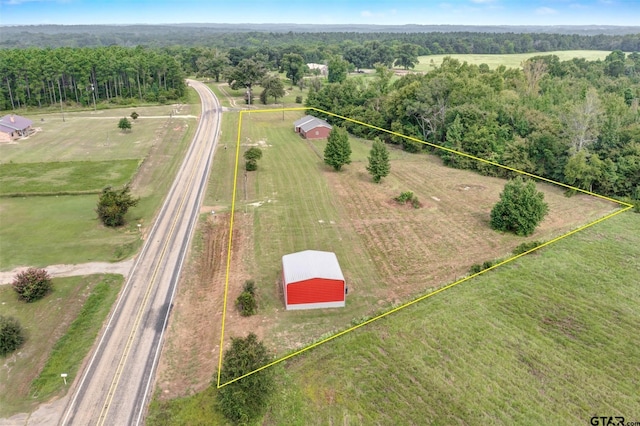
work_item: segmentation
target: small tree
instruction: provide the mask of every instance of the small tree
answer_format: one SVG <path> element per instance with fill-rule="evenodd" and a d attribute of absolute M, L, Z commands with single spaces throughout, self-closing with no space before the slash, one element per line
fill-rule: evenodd
<path fill-rule="evenodd" d="M 234 424 L 246 424 L 253 421 L 263 414 L 267 407 L 268 399 L 273 388 L 274 382 L 271 369 L 264 369 L 220 388 L 217 395 L 218 402 L 223 415 Z M 250 333 L 246 338 L 232 338 L 231 347 L 225 352 L 221 375 L 222 384 L 251 372 L 269 363 L 269 354 L 263 343 L 259 341 L 254 333 Z"/>
<path fill-rule="evenodd" d="M 242 316 L 250 316 L 255 314 L 257 310 L 257 303 L 255 297 L 255 282 L 252 280 L 247 280 L 244 285 L 243 291 L 236 300 L 236 306 Z"/>
<path fill-rule="evenodd" d="M 130 117 L 135 121 L 139 116 L 139 114 L 135 111 L 131 113 Z"/>
<path fill-rule="evenodd" d="M 114 227 L 120 226 L 125 223 L 124 218 L 129 208 L 137 205 L 139 198 L 133 198 L 130 192 L 129 186 L 125 186 L 122 190 L 115 190 L 110 187 L 104 188 L 99 198 L 96 211 L 98 216 L 105 226 Z"/>
<path fill-rule="evenodd" d="M 340 171 L 343 165 L 351 163 L 351 150 L 347 132 L 346 130 L 340 127 L 334 127 L 329 135 L 327 144 L 324 151 L 324 162 L 333 167 L 336 171 Z"/>
<path fill-rule="evenodd" d="M 248 171 L 253 171 L 257 170 L 257 162 L 262 156 L 262 149 L 255 147 L 250 147 L 243 155 L 246 161 L 245 164 L 245 169 Z"/>
<path fill-rule="evenodd" d="M 120 119 L 118 124 L 118 128 L 124 132 L 130 130 L 132 126 L 131 127 L 131 122 L 125 117 L 124 117 Z"/>
<path fill-rule="evenodd" d="M 24 332 L 18 320 L 12 317 L 7 317 L 0 315 L 0 357 L 3 357 L 19 348 L 25 340 Z"/>
<path fill-rule="evenodd" d="M 12 285 L 20 300 L 27 302 L 32 302 L 40 299 L 50 292 L 52 288 L 51 278 L 45 269 L 33 268 L 28 268 L 27 270 L 17 274 L 14 279 Z"/>
<path fill-rule="evenodd" d="M 390 171 L 389 153 L 385 144 L 377 138 L 373 141 L 373 145 L 368 158 L 369 164 L 366 169 L 372 175 L 374 183 L 379 183 L 383 177 L 386 177 Z"/>
<path fill-rule="evenodd" d="M 500 195 L 500 199 L 491 212 L 491 227 L 496 230 L 512 232 L 520 236 L 527 236 L 533 233 L 535 229 L 548 213 L 548 205 L 544 200 L 544 193 L 537 191 L 533 181 L 525 181 L 522 177 L 518 177 L 506 183 L 503 191 Z"/>

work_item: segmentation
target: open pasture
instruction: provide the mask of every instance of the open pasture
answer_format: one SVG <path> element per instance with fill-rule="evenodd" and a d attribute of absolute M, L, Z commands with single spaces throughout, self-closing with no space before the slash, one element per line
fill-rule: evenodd
<path fill-rule="evenodd" d="M 565 233 L 617 209 L 613 203 L 581 194 L 567 199 L 560 188 L 544 184 L 538 184 L 550 206 L 550 214 L 534 235 L 526 239 L 508 234 L 497 233 L 489 228 L 490 211 L 506 181 L 442 166 L 438 158 L 426 155 L 410 155 L 394 150 L 391 168 L 391 175 L 380 184 L 374 184 L 365 170 L 368 141 L 352 140 L 354 150 L 353 163 L 336 173 L 322 162 L 323 143 L 306 141 L 293 132 L 291 123 L 301 114 L 276 112 L 244 114 L 240 150 L 259 145 L 265 151 L 257 172 L 239 175 L 236 211 L 251 228 L 236 227 L 234 231 L 245 235 L 243 242 L 253 248 L 235 259 L 230 275 L 229 301 L 234 302 L 246 277 L 257 279 L 260 302 L 259 320 L 239 318 L 232 306 L 228 311 L 227 325 L 240 331 L 253 321 L 263 324 L 258 329 L 269 344 L 280 353 L 309 343 L 325 333 L 345 328 L 354 321 L 401 303 L 465 275 L 473 264 L 505 257 L 520 243 L 531 240 L 547 240 Z M 348 284 L 347 307 L 343 309 L 288 312 L 284 311 L 280 281 L 282 255 L 306 249 L 335 251 L 339 259 Z M 424 205 L 418 209 L 399 205 L 392 199 L 404 191 L 413 191 Z"/>
<path fill-rule="evenodd" d="M 36 163 L 10 163 L 0 164 L 0 194 L 17 194 L 98 191 L 107 186 L 119 187 L 130 182 L 141 161 L 134 159 L 128 160 L 100 161 L 85 161 Z"/>
<path fill-rule="evenodd" d="M 561 51 L 539 52 L 516 54 L 448 54 L 420 56 L 419 63 L 412 71 L 426 72 L 432 70 L 434 66 L 439 66 L 445 57 L 449 57 L 474 65 L 487 64 L 489 68 L 494 69 L 503 64 L 506 68 L 520 68 L 523 61 L 535 56 L 557 55 L 561 62 L 577 58 L 583 58 L 589 61 L 602 60 L 612 52 L 608 51 L 582 50 L 574 50 L 572 51 Z"/>
<path fill-rule="evenodd" d="M 61 114 L 24 114 L 34 122 L 33 127 L 40 130 L 27 138 L 10 143 L 0 144 L 0 162 L 5 163 L 11 162 L 18 163 L 62 162 L 71 161 L 104 161 L 126 159 L 143 159 L 153 146 L 159 142 L 164 130 L 178 128 L 177 132 L 187 124 L 191 124 L 195 120 L 175 115 L 171 121 L 168 116 L 172 109 L 171 105 L 155 107 L 147 107 L 143 109 L 125 108 L 106 110 L 65 113 L 63 122 Z M 123 117 L 128 117 L 135 110 L 142 116 L 134 121 L 129 118 L 132 123 L 132 130 L 124 132 L 118 129 L 118 121 Z M 189 106 L 183 106 L 179 114 L 185 115 Z"/>

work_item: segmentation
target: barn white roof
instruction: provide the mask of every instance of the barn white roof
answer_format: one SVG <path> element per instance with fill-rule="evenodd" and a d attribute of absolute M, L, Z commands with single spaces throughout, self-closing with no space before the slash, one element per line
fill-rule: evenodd
<path fill-rule="evenodd" d="M 325 121 L 319 118 L 309 115 L 308 115 L 294 122 L 294 127 L 299 128 L 305 132 L 317 127 L 324 127 L 332 129 L 331 125 Z"/>
<path fill-rule="evenodd" d="M 344 281 L 344 277 L 337 259 L 335 253 L 322 251 L 308 250 L 286 255 L 282 257 L 285 284 L 316 278 L 324 278 Z"/>

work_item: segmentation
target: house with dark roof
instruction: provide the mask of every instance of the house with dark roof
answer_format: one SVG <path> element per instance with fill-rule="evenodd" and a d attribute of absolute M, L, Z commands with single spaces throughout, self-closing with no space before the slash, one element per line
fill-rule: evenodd
<path fill-rule="evenodd" d="M 13 114 L 9 114 L 0 118 L 0 141 L 10 141 L 27 136 L 33 132 L 32 127 L 33 123 L 30 119 Z"/>
<path fill-rule="evenodd" d="M 332 126 L 324 120 L 310 115 L 308 115 L 294 122 L 294 131 L 307 139 L 318 139 L 327 138 L 332 130 Z"/>

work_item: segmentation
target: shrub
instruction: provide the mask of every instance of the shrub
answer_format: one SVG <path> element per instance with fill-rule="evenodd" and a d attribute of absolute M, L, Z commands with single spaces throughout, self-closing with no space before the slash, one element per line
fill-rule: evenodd
<path fill-rule="evenodd" d="M 484 261 L 482 265 L 482 270 L 488 269 L 492 267 L 494 264 L 494 262 L 492 261 Z"/>
<path fill-rule="evenodd" d="M 411 201 L 414 197 L 414 195 L 412 191 L 404 191 L 406 192 L 402 192 L 399 196 L 395 198 L 396 201 L 403 204 Z"/>
<path fill-rule="evenodd" d="M 110 187 L 104 188 L 99 198 L 96 210 L 99 218 L 105 226 L 113 227 L 122 226 L 125 222 L 124 217 L 130 207 L 136 206 L 139 200 L 139 199 L 131 197 L 129 186 L 125 186 L 122 190 L 114 190 Z"/>
<path fill-rule="evenodd" d="M 255 295 L 247 291 L 243 291 L 240 295 L 236 300 L 236 306 L 242 316 L 250 316 L 255 314 L 257 310 L 257 303 L 255 299 Z"/>
<path fill-rule="evenodd" d="M 247 160 L 245 163 L 245 170 L 248 171 L 253 171 L 257 170 L 257 161 L 255 160 Z"/>
<path fill-rule="evenodd" d="M 24 332 L 18 320 L 12 317 L 7 317 L 0 315 L 0 356 L 3 357 L 19 348 L 25 340 Z"/>
<path fill-rule="evenodd" d="M 130 117 L 135 121 L 139 116 L 139 114 L 135 111 L 131 113 Z"/>
<path fill-rule="evenodd" d="M 530 242 L 526 242 L 519 245 L 515 248 L 514 249 L 512 253 L 515 255 L 518 255 L 524 253 L 537 247 L 541 245 L 543 243 L 539 241 L 532 241 Z"/>
<path fill-rule="evenodd" d="M 420 208 L 421 206 L 421 204 L 416 196 L 414 196 L 411 201 L 412 206 L 416 209 Z"/>
<path fill-rule="evenodd" d="M 300 104 L 302 104 L 303 100 L 303 97 L 301 96 L 296 96 L 295 101 L 295 103 Z"/>
<path fill-rule="evenodd" d="M 243 286 L 243 291 L 246 292 L 250 293 L 251 295 L 255 296 L 255 284 L 254 280 L 246 280 Z"/>
<path fill-rule="evenodd" d="M 46 269 L 30 268 L 25 271 L 18 273 L 14 279 L 12 285 L 20 300 L 26 301 L 27 303 L 35 301 L 40 299 L 50 292 L 52 288 L 51 279 Z"/>
<path fill-rule="evenodd" d="M 482 265 L 478 264 L 473 264 L 475 265 L 472 265 L 469 271 L 469 274 L 473 275 L 474 274 L 481 272 L 483 269 Z"/>

